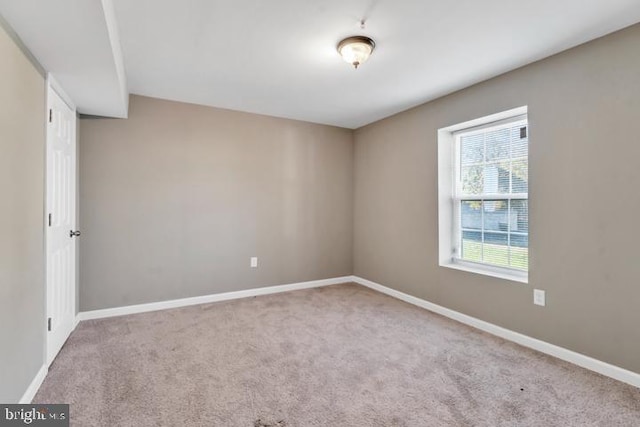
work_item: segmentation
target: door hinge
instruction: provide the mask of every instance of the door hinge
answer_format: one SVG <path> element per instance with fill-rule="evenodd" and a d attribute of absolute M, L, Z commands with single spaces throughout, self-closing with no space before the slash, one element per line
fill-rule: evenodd
<path fill-rule="evenodd" d="M 48 215 L 48 226 L 51 227 L 52 225 L 52 215 L 50 212 Z"/>
<path fill-rule="evenodd" d="M 48 331 L 51 331 L 52 329 L 52 318 L 50 317 L 48 318 L 47 327 Z"/>
<path fill-rule="evenodd" d="M 52 121 L 52 109 L 49 109 L 49 123 L 53 122 Z"/>

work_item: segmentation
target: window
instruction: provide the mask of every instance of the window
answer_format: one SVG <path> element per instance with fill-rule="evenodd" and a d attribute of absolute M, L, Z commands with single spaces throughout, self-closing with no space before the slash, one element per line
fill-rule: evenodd
<path fill-rule="evenodd" d="M 529 133 L 526 110 L 517 109 L 510 112 L 503 113 L 441 130 L 439 134 L 440 182 L 440 225 L 441 265 L 525 281 L 528 269 L 528 153 Z M 449 167 L 442 167 L 448 158 Z M 442 173 L 450 174 L 447 180 Z M 449 217 L 443 220 L 443 214 Z"/>

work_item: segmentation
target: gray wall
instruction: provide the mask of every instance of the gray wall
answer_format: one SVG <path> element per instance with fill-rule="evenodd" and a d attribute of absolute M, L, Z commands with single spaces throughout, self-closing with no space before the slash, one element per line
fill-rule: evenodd
<path fill-rule="evenodd" d="M 84 118 L 80 126 L 80 219 L 82 226 L 80 269 L 80 310 L 84 311 L 348 275 L 352 274 L 353 136 L 351 130 L 136 96 L 131 96 L 128 120 Z M 249 269 L 250 256 L 259 256 L 259 268 Z"/>
<path fill-rule="evenodd" d="M 45 81 L 35 67 L 0 25 L 0 121 L 0 194 L 2 198 L 0 215 L 0 402 L 18 402 L 44 362 L 45 305 L 44 268 L 44 235 L 43 218 L 44 202 L 45 106 Z"/>
<path fill-rule="evenodd" d="M 552 343 L 640 373 L 640 234 L 637 227 L 640 214 L 640 144 L 638 138 L 640 134 L 640 25 L 630 28 L 357 130 L 355 137 L 354 271 L 357 275 L 484 320 Z M 437 129 L 523 105 L 529 106 L 530 134 L 530 277 L 529 285 L 438 267 Z M 532 305 L 532 288 L 547 290 L 547 307 Z"/>

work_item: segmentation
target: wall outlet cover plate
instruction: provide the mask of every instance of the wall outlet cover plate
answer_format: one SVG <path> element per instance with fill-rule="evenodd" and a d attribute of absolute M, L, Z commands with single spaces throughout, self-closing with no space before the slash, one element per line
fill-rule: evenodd
<path fill-rule="evenodd" d="M 534 304 L 541 306 L 545 306 L 546 302 L 546 298 L 545 291 L 543 290 L 538 289 L 534 289 Z"/>

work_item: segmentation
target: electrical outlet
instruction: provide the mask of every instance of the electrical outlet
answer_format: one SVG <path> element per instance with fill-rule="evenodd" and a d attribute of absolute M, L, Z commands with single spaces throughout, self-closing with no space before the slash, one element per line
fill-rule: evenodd
<path fill-rule="evenodd" d="M 544 306 L 545 306 L 546 302 L 546 300 L 545 291 L 543 290 L 538 289 L 534 289 L 534 299 L 533 301 L 535 305 Z"/>
<path fill-rule="evenodd" d="M 250 267 L 253 268 L 257 268 L 258 266 L 258 258 L 256 257 L 251 257 L 250 260 Z"/>

